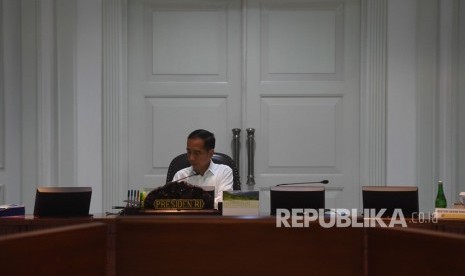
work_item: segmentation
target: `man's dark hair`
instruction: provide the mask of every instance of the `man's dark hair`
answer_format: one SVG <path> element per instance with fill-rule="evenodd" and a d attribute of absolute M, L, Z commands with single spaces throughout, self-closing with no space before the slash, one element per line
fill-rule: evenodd
<path fill-rule="evenodd" d="M 201 139 L 204 141 L 204 147 L 207 151 L 215 148 L 215 138 L 214 134 L 206 130 L 202 129 L 197 129 L 189 134 L 188 139 L 200 138 Z"/>

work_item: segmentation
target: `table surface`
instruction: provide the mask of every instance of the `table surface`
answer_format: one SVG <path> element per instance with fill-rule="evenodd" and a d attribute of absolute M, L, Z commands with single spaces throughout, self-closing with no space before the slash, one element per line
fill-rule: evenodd
<path fill-rule="evenodd" d="M 11 225 L 47 224 L 51 224 L 58 223 L 62 224 L 71 223 L 85 223 L 95 221 L 110 223 L 116 220 L 138 217 L 136 218 L 151 219 L 157 218 L 168 219 L 178 218 L 179 219 L 193 217 L 200 219 L 203 217 L 208 217 L 215 220 L 259 220 L 261 221 L 266 220 L 275 221 L 277 217 L 271 216 L 222 216 L 215 210 L 194 210 L 152 210 L 144 212 L 139 215 L 128 215 L 126 216 L 110 214 L 94 214 L 88 217 L 38 217 L 31 215 L 4 217 L 0 217 L 0 226 Z M 407 225 L 410 227 L 425 225 L 450 226 L 463 227 L 465 231 L 465 220 L 457 219 L 443 219 L 436 221 L 429 219 L 416 219 L 406 218 Z M 358 220 L 374 220 L 369 218 L 358 217 Z M 389 217 L 381 219 L 386 223 L 390 221 Z"/>

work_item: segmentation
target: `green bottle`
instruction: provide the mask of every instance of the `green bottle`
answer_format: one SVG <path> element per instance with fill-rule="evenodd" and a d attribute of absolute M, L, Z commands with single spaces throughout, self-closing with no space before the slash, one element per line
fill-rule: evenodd
<path fill-rule="evenodd" d="M 447 208 L 447 202 L 446 198 L 444 194 L 443 186 L 443 182 L 441 181 L 439 181 L 438 184 L 438 190 L 435 202 L 435 208 Z"/>

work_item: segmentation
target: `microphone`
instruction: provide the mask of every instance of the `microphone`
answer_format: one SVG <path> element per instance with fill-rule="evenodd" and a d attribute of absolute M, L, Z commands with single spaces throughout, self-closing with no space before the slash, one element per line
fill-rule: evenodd
<path fill-rule="evenodd" d="M 170 183 L 177 182 L 181 182 L 183 180 L 188 178 L 199 174 L 200 173 L 198 173 L 194 171 L 194 173 L 185 177 L 179 179 L 175 181 L 167 182 Z"/>
<path fill-rule="evenodd" d="M 330 182 L 327 180 L 321 180 L 323 181 L 315 182 L 304 182 L 290 183 L 286 183 L 278 184 L 275 186 L 279 186 L 296 185 L 301 185 L 322 184 L 327 184 Z"/>

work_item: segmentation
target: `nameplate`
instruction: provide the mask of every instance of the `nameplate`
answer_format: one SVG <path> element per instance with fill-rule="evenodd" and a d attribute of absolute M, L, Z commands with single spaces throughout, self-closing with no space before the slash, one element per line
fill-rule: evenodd
<path fill-rule="evenodd" d="M 222 211 L 224 216 L 249 215 L 259 215 L 259 191 L 223 191 L 223 209 Z"/>
<path fill-rule="evenodd" d="M 0 205 L 0 217 L 11 216 L 24 216 L 25 214 L 25 206 L 23 205 L 7 204 L 9 205 Z"/>
<path fill-rule="evenodd" d="M 196 210 L 204 209 L 205 203 L 202 199 L 155 199 L 153 204 L 154 208 L 159 210 L 162 209 L 173 209 Z"/>

